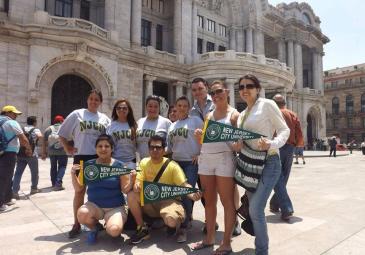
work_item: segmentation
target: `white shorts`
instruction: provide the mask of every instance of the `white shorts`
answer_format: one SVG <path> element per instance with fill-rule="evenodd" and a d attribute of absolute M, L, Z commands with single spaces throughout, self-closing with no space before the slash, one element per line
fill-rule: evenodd
<path fill-rule="evenodd" d="M 199 156 L 198 163 L 199 167 L 198 168 L 198 174 L 205 175 L 213 175 L 225 177 L 233 177 L 234 175 L 234 159 L 233 154 L 230 150 L 229 152 L 216 153 L 208 154 L 204 154 L 204 153 Z"/>

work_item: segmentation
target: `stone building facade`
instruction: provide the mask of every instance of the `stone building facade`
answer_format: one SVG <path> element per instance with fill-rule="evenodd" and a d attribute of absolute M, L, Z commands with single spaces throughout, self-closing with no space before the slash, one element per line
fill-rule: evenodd
<path fill-rule="evenodd" d="M 124 97 L 130 100 L 138 117 L 143 115 L 145 95 L 157 94 L 165 98 L 168 103 L 173 103 L 176 97 L 185 94 L 190 95 L 190 81 L 199 76 L 209 80 L 222 79 L 229 85 L 232 104 L 241 110 L 246 105 L 239 98 L 235 84 L 240 76 L 249 73 L 257 75 L 262 82 L 267 97 L 271 97 L 278 91 L 286 96 L 289 107 L 298 113 L 308 142 L 316 138 L 324 137 L 326 128 L 323 94 L 322 69 L 323 45 L 330 40 L 321 32 L 319 19 L 307 3 L 280 4 L 274 7 L 266 0 L 12 0 L 0 0 L 0 58 L 5 61 L 0 61 L 0 89 L 6 92 L 0 94 L 0 104 L 14 104 L 24 111 L 21 121 L 28 115 L 37 115 L 42 129 L 48 126 L 55 114 L 68 114 L 71 110 L 85 105 L 86 92 L 91 88 L 100 88 L 105 98 L 101 110 L 109 114 L 116 98 Z"/>
<path fill-rule="evenodd" d="M 327 136 L 339 136 L 342 143 L 348 143 L 354 140 L 359 144 L 365 140 L 365 64 L 360 64 L 347 67 L 333 69 L 324 72 L 325 94 L 327 121 Z"/>

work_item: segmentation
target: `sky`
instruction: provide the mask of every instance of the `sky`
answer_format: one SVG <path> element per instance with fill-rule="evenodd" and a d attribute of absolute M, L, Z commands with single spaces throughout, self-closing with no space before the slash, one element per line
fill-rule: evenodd
<path fill-rule="evenodd" d="M 365 63 L 365 0 L 307 0 L 297 2 L 307 2 L 312 8 L 314 12 L 321 20 L 321 27 L 322 33 L 329 37 L 330 41 L 324 47 L 325 55 L 323 58 L 323 66 L 324 70 L 333 69 L 337 67 L 342 67 Z M 269 0 L 269 3 L 274 6 L 282 2 L 287 3 L 294 2 L 287 0 Z"/>

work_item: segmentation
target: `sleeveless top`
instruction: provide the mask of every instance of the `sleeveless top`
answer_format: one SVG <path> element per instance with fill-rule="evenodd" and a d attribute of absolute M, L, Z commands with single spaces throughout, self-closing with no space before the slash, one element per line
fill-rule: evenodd
<path fill-rule="evenodd" d="M 230 142 L 215 142 L 211 143 L 203 143 L 201 149 L 201 154 L 206 154 L 226 152 L 230 152 L 232 151 L 229 145 Z M 232 114 L 236 111 L 234 110 L 236 109 L 232 108 L 225 117 L 219 120 L 215 120 L 214 118 L 214 114 L 215 110 L 213 111 L 212 112 L 211 117 L 210 119 L 218 122 L 221 123 L 232 126 L 231 121 L 230 121 Z"/>

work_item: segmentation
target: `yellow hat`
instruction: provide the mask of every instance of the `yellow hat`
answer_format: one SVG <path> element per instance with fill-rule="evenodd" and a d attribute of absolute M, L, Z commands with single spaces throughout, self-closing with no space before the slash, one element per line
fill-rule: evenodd
<path fill-rule="evenodd" d="M 2 112 L 11 112 L 17 114 L 22 114 L 22 112 L 20 112 L 20 111 L 15 108 L 17 107 L 10 105 L 6 105 L 8 106 L 4 106 L 2 109 Z"/>

